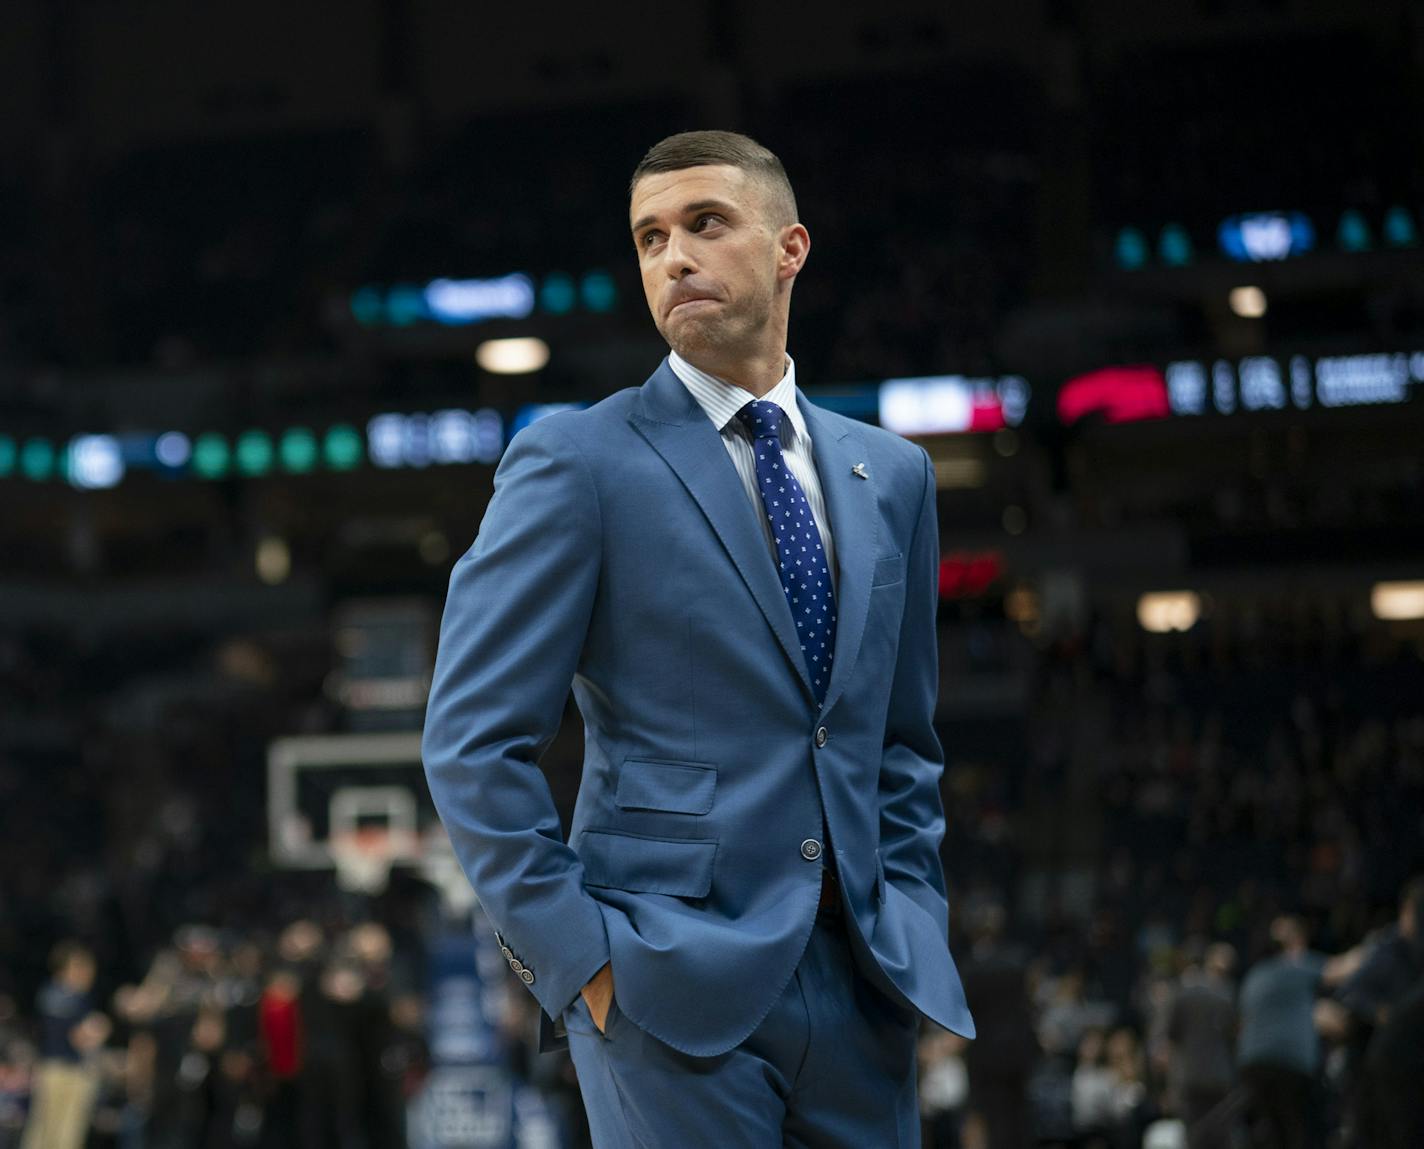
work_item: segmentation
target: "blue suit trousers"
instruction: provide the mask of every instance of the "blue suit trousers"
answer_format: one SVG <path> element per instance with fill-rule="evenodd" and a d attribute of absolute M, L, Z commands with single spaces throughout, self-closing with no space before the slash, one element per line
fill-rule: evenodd
<path fill-rule="evenodd" d="M 916 1069 L 919 1014 L 894 1002 L 858 973 L 840 916 L 821 912 L 792 977 L 750 1036 L 724 1054 L 703 1058 L 678 1051 L 639 1028 L 617 1008 L 618 970 L 614 970 L 615 995 L 601 1035 L 580 995 L 563 1014 L 595 1149 L 770 1149 L 787 1146 L 809 1149 L 901 1149 L 920 1146 Z"/>

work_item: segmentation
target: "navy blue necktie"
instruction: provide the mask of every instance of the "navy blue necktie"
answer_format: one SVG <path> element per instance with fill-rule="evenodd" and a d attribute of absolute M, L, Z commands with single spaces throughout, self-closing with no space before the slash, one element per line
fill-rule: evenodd
<path fill-rule="evenodd" d="M 781 444 L 782 422 L 787 416 L 779 405 L 765 400 L 751 400 L 736 414 L 753 438 L 757 485 L 776 546 L 780 578 L 793 618 L 818 707 L 822 704 L 830 680 L 835 644 L 836 607 L 826 556 L 819 531 L 805 493 L 786 463 Z"/>

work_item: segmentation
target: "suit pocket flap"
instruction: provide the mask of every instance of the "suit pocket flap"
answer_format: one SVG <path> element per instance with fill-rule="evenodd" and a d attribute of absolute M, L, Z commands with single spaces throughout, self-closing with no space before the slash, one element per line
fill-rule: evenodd
<path fill-rule="evenodd" d="M 715 839 L 667 839 L 610 831 L 587 830 L 581 835 L 577 851 L 584 865 L 586 885 L 686 897 L 705 897 L 710 890 L 717 843 Z"/>
<path fill-rule="evenodd" d="M 717 777 L 716 767 L 709 764 L 635 759 L 629 759 L 623 763 L 614 797 L 615 804 L 622 809 L 641 809 L 674 813 L 705 814 L 711 810 Z"/>
<path fill-rule="evenodd" d="M 897 583 L 903 578 L 903 554 L 898 552 L 894 554 L 877 557 L 874 564 L 871 586 L 875 587 Z"/>

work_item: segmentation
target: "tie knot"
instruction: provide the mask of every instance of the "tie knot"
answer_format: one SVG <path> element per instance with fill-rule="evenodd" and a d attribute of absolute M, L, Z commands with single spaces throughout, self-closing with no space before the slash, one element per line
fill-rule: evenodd
<path fill-rule="evenodd" d="M 772 402 L 763 400 L 751 400 L 737 412 L 737 416 L 755 440 L 774 439 L 781 442 L 782 421 L 785 414 L 781 407 Z"/>

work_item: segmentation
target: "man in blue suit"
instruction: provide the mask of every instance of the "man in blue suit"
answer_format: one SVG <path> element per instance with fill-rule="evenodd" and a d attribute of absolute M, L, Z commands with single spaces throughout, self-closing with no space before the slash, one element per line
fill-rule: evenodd
<path fill-rule="evenodd" d="M 853 1149 L 919 1145 L 915 1055 L 920 1016 L 968 1037 L 975 1032 L 947 941 L 948 914 L 942 864 L 941 748 L 935 733 L 938 533 L 932 463 L 918 445 L 811 405 L 799 392 L 785 346 L 790 294 L 811 242 L 779 160 L 751 139 L 727 132 L 686 132 L 661 141 L 632 176 L 630 221 L 650 313 L 673 352 L 646 381 L 582 411 L 551 415 L 518 433 L 501 461 L 477 540 L 452 570 L 422 748 L 430 787 L 458 855 L 516 973 L 543 1007 L 542 1049 L 569 1042 L 597 1146 L 842 1146 Z M 538 760 L 556 732 L 570 683 L 586 727 L 583 778 L 566 842 Z"/>

